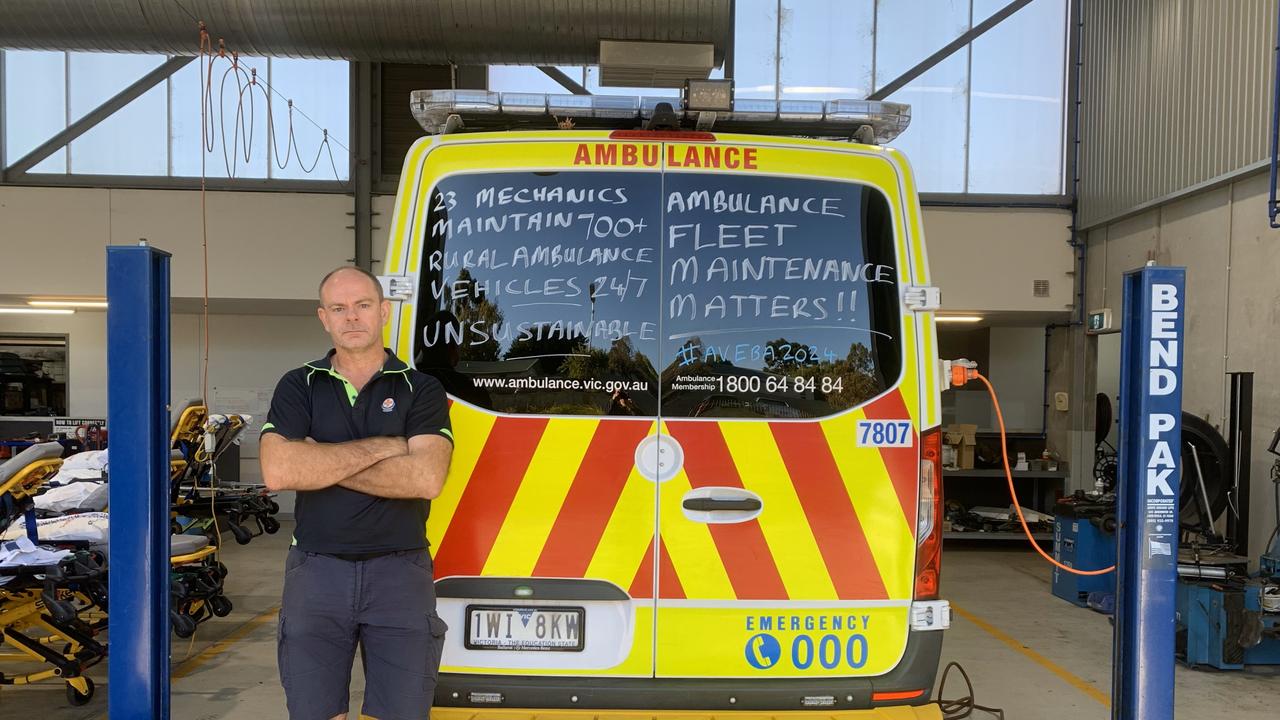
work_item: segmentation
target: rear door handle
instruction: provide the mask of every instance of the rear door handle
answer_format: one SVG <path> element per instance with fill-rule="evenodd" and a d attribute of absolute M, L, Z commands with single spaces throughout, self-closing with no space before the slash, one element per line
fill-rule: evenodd
<path fill-rule="evenodd" d="M 762 509 L 762 504 L 760 500 L 755 498 L 729 499 L 719 499 L 708 497 L 688 497 L 683 502 L 684 509 L 697 512 L 716 512 L 737 511 L 754 512 Z"/>
<path fill-rule="evenodd" d="M 764 506 L 762 499 L 754 493 L 741 487 L 700 487 L 683 494 L 681 505 L 684 516 L 690 521 L 709 524 L 728 524 L 745 522 L 753 520 L 760 515 Z"/>

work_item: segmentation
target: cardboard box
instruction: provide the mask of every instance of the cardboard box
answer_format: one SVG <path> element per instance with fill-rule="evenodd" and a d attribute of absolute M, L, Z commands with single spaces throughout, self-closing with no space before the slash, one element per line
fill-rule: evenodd
<path fill-rule="evenodd" d="M 973 424 L 951 424 L 943 427 L 943 441 L 944 445 L 954 448 L 957 469 L 973 469 L 976 444 L 977 425 Z"/>

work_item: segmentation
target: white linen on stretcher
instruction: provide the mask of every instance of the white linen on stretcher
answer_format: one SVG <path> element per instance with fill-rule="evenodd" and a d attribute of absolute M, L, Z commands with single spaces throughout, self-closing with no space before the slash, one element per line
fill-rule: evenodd
<path fill-rule="evenodd" d="M 82 541 L 97 545 L 106 545 L 109 541 L 109 527 L 108 512 L 91 512 L 37 520 L 37 534 L 41 542 L 63 542 Z M 0 536 L 0 541 L 5 541 L 26 538 L 26 524 L 20 521 L 15 523 Z"/>
<path fill-rule="evenodd" d="M 55 488 L 71 484 L 79 484 L 75 481 L 88 480 L 103 480 L 109 465 L 108 450 L 98 450 L 79 453 L 66 458 L 61 465 L 57 474 L 47 482 L 48 487 Z"/>
<path fill-rule="evenodd" d="M 3 570 L 29 566 L 39 567 L 54 565 L 72 553 L 65 550 L 52 550 L 35 545 L 25 535 L 25 527 L 22 536 L 0 543 L 0 587 L 11 581 L 16 576 L 4 574 Z"/>
<path fill-rule="evenodd" d="M 100 510 L 102 507 L 90 508 L 85 508 L 85 503 L 101 488 L 105 486 L 106 482 L 83 480 L 52 488 L 34 498 L 34 504 L 39 509 L 54 512 L 63 513 L 73 510 L 85 509 Z"/>

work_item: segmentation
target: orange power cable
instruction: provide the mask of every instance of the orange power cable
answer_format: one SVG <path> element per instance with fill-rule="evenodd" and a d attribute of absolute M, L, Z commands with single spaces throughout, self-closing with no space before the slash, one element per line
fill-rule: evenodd
<path fill-rule="evenodd" d="M 985 385 L 992 399 L 996 414 L 1000 431 L 1003 465 L 1014 507 L 1022 528 L 1029 542 L 1043 558 L 1061 570 L 1072 574 L 1084 576 L 1097 576 L 1106 574 L 1116 570 L 1114 565 L 1104 569 L 1096 570 L 1081 570 L 1069 567 L 1059 562 L 1041 548 L 1029 528 L 1021 509 L 1013 479 L 1007 448 L 1006 428 L 996 393 L 992 385 L 986 377 L 974 370 L 969 370 L 966 374 L 979 380 Z"/>

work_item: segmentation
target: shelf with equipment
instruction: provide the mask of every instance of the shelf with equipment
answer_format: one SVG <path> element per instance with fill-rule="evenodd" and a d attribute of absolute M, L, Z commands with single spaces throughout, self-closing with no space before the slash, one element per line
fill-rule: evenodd
<path fill-rule="evenodd" d="M 943 469 L 943 496 L 946 501 L 956 501 L 967 509 L 981 506 L 1004 508 L 1011 506 L 1004 468 Z M 1069 472 L 1065 470 L 1026 470 L 1011 472 L 1021 507 L 1052 515 L 1055 501 L 1064 494 Z M 944 530 L 944 540 L 1026 541 L 1025 534 L 1019 529 L 1010 530 L 1006 528 L 987 531 L 970 530 L 964 531 Z M 1052 531 L 1040 531 L 1033 526 L 1033 534 L 1039 542 L 1052 542 Z M 997 525 L 1004 524 L 992 520 Z"/>

